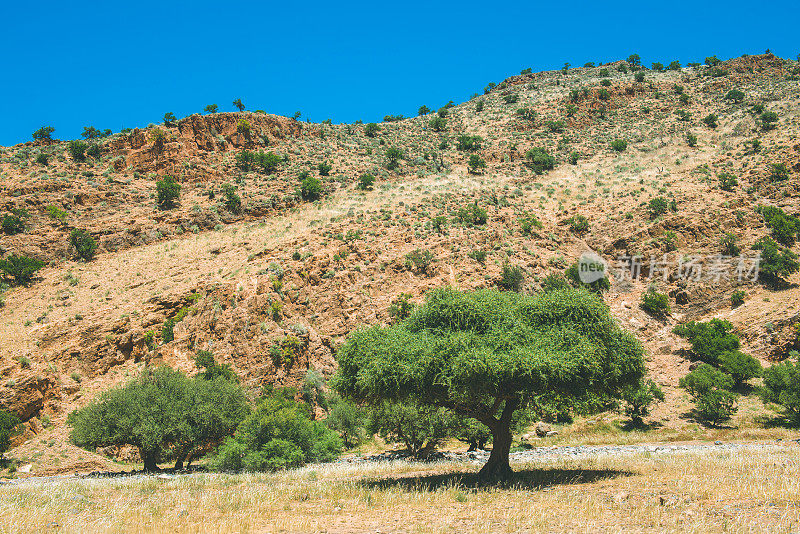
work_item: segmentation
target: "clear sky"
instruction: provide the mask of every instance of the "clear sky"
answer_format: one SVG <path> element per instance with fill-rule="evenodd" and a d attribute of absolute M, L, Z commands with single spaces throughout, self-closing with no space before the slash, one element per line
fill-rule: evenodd
<path fill-rule="evenodd" d="M 713 54 L 723 59 L 770 50 L 781 57 L 794 59 L 800 51 L 800 4 L 795 0 L 764 2 L 680 0 L 665 2 L 620 1 L 422 2 L 219 2 L 191 1 L 80 2 L 58 1 L 20 2 L 7 0 L 0 11 L 0 146 L 31 140 L 30 134 L 41 125 L 54 125 L 56 139 L 78 138 L 85 125 L 118 130 L 160 122 L 166 111 L 182 118 L 216 102 L 222 111 L 233 111 L 232 100 L 240 97 L 248 108 L 286 115 L 299 111 L 315 123 L 330 118 L 335 122 L 378 121 L 386 114 L 414 115 L 421 104 L 436 108 L 451 100 L 460 103 L 492 81 L 497 82 L 529 66 L 535 71 L 559 68 L 567 61 L 574 65 L 612 61 L 638 52 L 647 67 L 654 61 L 700 61 Z"/>

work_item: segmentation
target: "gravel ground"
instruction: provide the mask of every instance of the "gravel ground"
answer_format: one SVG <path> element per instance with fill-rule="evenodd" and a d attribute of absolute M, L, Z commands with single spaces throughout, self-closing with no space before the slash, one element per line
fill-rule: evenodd
<path fill-rule="evenodd" d="M 611 455 L 666 454 L 697 453 L 701 454 L 719 451 L 727 451 L 784 449 L 788 447 L 800 447 L 800 438 L 791 440 L 776 440 L 764 442 L 726 442 L 675 444 L 594 445 L 558 446 L 537 447 L 510 453 L 511 463 L 521 463 L 530 461 L 576 459 Z M 96 472 L 85 474 L 71 474 L 41 477 L 36 476 L 4 480 L 0 478 L 0 487 L 4 486 L 43 483 L 82 479 L 111 478 L 145 479 L 154 477 L 166 479 L 202 474 L 202 471 L 176 473 L 166 472 L 154 474 L 146 474 L 139 472 L 120 473 L 104 472 Z M 471 452 L 434 452 L 423 460 L 433 463 L 440 462 L 459 462 L 482 464 L 489 458 L 490 451 L 479 450 Z M 407 453 L 391 451 L 376 455 L 364 456 L 345 456 L 334 462 L 353 464 L 410 459 Z"/>

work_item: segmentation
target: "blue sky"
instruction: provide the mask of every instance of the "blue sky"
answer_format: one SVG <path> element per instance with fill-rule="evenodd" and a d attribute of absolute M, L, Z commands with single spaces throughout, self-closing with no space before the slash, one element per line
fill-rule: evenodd
<path fill-rule="evenodd" d="M 184 117 L 216 102 L 222 111 L 232 111 L 231 100 L 241 98 L 247 107 L 288 116 L 297 110 L 314 122 L 330 118 L 335 122 L 378 121 L 386 114 L 413 115 L 422 103 L 436 109 L 451 99 L 460 103 L 492 81 L 497 82 L 530 66 L 534 71 L 558 68 L 566 61 L 575 65 L 616 60 L 638 52 L 644 64 L 699 61 L 712 54 L 724 59 L 769 50 L 782 57 L 794 59 L 800 51 L 797 26 L 800 10 L 796 0 L 755 3 L 738 1 L 604 2 L 340 2 L 150 2 L 5 2 L 2 11 L 0 79 L 0 146 L 31 140 L 30 134 L 41 125 L 54 125 L 57 139 L 77 138 L 85 125 L 114 131 L 160 121 L 166 111 Z"/>

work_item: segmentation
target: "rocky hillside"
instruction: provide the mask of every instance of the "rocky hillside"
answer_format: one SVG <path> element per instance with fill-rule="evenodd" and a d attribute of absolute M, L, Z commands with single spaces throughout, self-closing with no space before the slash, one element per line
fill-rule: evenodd
<path fill-rule="evenodd" d="M 268 384 L 299 384 L 310 366 L 327 375 L 335 371 L 334 351 L 345 335 L 360 324 L 391 321 L 390 308 L 403 297 L 418 303 L 428 289 L 445 283 L 468 289 L 498 285 L 509 268 L 521 268 L 523 291 L 537 291 L 548 274 L 563 273 L 584 251 L 593 251 L 613 264 L 618 257 L 642 256 L 642 278 L 614 280 L 604 297 L 621 323 L 637 334 L 649 351 L 650 373 L 668 395 L 655 416 L 666 425 L 687 425 L 685 393 L 676 386 L 690 366 L 685 343 L 670 332 L 678 322 L 720 316 L 734 323 L 748 352 L 764 361 L 783 359 L 797 342 L 793 327 L 800 319 L 800 281 L 796 273 L 777 284 L 736 278 L 737 258 L 714 259 L 727 253 L 720 240 L 729 233 L 747 258 L 755 241 L 771 233 L 757 207 L 774 206 L 797 215 L 800 192 L 800 65 L 764 54 L 674 70 L 632 70 L 628 62 L 514 76 L 465 102 L 416 117 L 377 124 L 311 124 L 254 111 L 200 115 L 98 138 L 82 161 L 67 142 L 46 139 L 0 149 L 0 217 L 16 214 L 25 225 L 0 236 L 0 256 L 27 255 L 47 262 L 29 287 L 8 288 L 0 298 L 0 406 L 17 412 L 27 425 L 11 454 L 31 461 L 35 473 L 107 467 L 107 459 L 69 446 L 65 416 L 100 392 L 134 375 L 142 365 L 165 363 L 193 374 L 195 350 L 211 350 L 218 360 L 232 365 L 249 389 Z M 92 261 L 78 261 L 68 238 L 74 228 L 88 231 L 100 246 Z M 640 308 L 641 295 L 651 285 L 669 296 L 672 313 L 660 318 Z M 155 183 L 169 174 L 181 184 L 180 200 L 173 209 L 158 209 Z M 721 260 L 731 276 L 678 276 L 690 258 L 706 274 Z M 245 161 L 247 153 L 275 153 L 275 167 Z M 301 186 L 306 173 L 322 181 L 319 196 Z M 540 147 L 556 159 L 553 169 L 529 154 Z M 655 271 L 651 258 L 666 261 L 674 269 Z M 358 187 L 364 174 L 375 176 L 373 188 Z M 744 291 L 744 304 L 731 306 L 732 292 Z"/>

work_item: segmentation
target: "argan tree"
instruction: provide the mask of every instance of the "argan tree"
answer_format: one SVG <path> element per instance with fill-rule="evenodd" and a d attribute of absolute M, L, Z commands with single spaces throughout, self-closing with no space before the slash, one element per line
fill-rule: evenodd
<path fill-rule="evenodd" d="M 607 407 L 625 386 L 638 383 L 644 373 L 643 349 L 632 335 L 621 330 L 611 317 L 607 306 L 598 298 L 584 290 L 559 290 L 533 296 L 490 289 L 464 292 L 445 287 L 433 291 L 409 318 L 389 327 L 376 326 L 355 330 L 337 353 L 339 369 L 332 386 L 345 397 L 374 405 L 387 401 L 415 402 L 427 406 L 448 408 L 457 414 L 478 420 L 489 428 L 493 442 L 491 456 L 478 475 L 484 481 L 510 477 L 509 454 L 512 441 L 511 425 L 514 413 L 524 407 L 539 415 L 565 403 L 584 412 Z"/>

